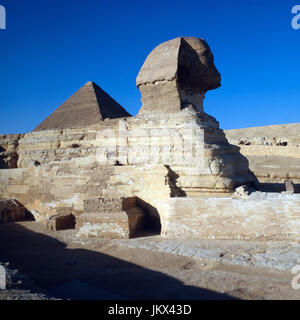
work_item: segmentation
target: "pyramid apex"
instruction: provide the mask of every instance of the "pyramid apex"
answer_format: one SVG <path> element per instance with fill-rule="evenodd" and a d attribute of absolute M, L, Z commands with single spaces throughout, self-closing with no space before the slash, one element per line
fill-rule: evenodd
<path fill-rule="evenodd" d="M 91 81 L 90 81 L 86 82 L 87 83 L 83 86 L 91 86 L 95 85 L 95 82 Z"/>

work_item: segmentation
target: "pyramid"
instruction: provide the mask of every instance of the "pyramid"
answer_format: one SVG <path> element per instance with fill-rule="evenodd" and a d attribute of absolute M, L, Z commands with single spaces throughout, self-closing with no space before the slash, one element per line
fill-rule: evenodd
<path fill-rule="evenodd" d="M 105 92 L 96 84 L 93 82 L 88 82 L 59 107 L 32 131 L 37 131 L 62 128 L 83 127 L 98 123 L 106 118 L 110 118 L 112 119 L 132 116 L 128 112 Z"/>

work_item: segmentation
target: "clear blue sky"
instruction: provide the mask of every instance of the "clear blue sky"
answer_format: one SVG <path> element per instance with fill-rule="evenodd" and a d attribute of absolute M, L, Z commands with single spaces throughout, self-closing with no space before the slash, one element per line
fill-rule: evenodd
<path fill-rule="evenodd" d="M 141 106 L 140 94 L 134 83 L 139 70 L 150 51 L 160 43 L 179 36 L 193 36 L 205 38 L 215 55 L 215 63 L 222 76 L 222 87 L 207 93 L 204 110 L 219 120 L 221 128 L 225 129 L 296 122 L 300 122 L 300 85 L 299 81 L 300 69 L 300 30 L 294 30 L 291 26 L 293 4 L 300 4 L 300 0 L 293 1 L 285 0 L 199 0 L 195 1 L 159 0 L 105 0 L 0 0 L 0 4 L 6 7 L 7 19 L 7 30 L 0 30 L 0 116 L 1 122 L 0 133 L 29 132 L 78 89 L 88 81 L 94 81 L 131 113 L 135 115 Z"/>

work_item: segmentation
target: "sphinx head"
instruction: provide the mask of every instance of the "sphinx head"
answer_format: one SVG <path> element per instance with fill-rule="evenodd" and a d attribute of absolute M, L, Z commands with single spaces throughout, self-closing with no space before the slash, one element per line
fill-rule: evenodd
<path fill-rule="evenodd" d="M 187 107 L 191 107 L 199 112 L 203 112 L 203 101 L 206 91 L 218 88 L 221 84 L 221 77 L 214 64 L 214 57 L 208 45 L 205 40 L 193 37 L 180 37 L 161 44 L 150 53 L 143 65 L 137 77 L 137 85 L 142 95 L 142 107 L 140 113 L 151 112 L 178 112 Z"/>

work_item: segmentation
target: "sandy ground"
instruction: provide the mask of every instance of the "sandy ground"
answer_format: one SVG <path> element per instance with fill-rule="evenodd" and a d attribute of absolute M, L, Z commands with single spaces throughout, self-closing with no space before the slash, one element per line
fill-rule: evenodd
<path fill-rule="evenodd" d="M 291 282 L 295 275 L 290 271 L 300 260 L 300 243 L 206 240 L 180 240 L 166 239 L 159 236 L 148 236 L 132 239 L 111 240 L 107 239 L 77 239 L 75 230 L 51 232 L 38 222 L 27 222 L 0 224 L 0 262 L 10 262 L 10 267 L 19 270 L 31 279 L 40 291 L 54 298 L 71 299 L 235 299 L 300 299 L 300 289 L 296 290 L 292 288 Z M 7 299 L 4 293 L 0 291 L 0 299 Z M 26 299 L 26 295 L 18 298 Z M 13 291 L 16 297 L 17 292 Z"/>

